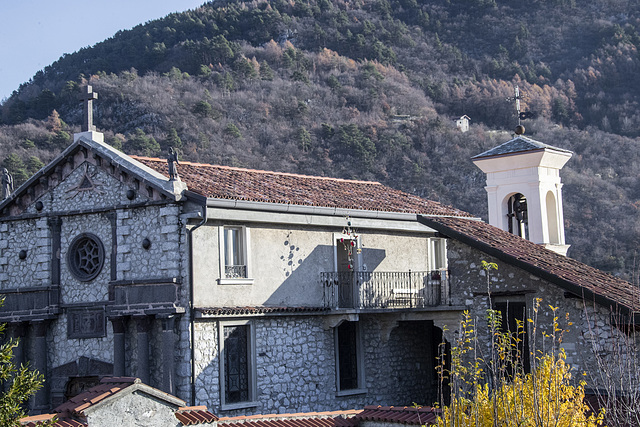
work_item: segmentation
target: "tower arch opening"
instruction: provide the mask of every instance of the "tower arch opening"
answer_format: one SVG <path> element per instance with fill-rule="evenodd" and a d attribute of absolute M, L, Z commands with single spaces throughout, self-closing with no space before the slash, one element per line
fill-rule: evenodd
<path fill-rule="evenodd" d="M 527 199 L 522 193 L 515 193 L 508 198 L 507 203 L 507 212 L 508 232 L 529 240 L 528 212 L 527 209 Z"/>

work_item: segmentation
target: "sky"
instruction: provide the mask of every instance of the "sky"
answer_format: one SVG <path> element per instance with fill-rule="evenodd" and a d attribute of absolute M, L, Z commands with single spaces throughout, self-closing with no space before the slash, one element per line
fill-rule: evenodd
<path fill-rule="evenodd" d="M 139 24 L 165 16 L 170 13 L 193 9 L 203 4 L 204 0 L 23 0 L 0 0 L 0 103 L 22 84 L 28 81 L 37 72 L 58 59 L 65 53 L 72 53 L 84 47 L 91 46 L 112 36 L 119 30 L 129 29 Z"/>

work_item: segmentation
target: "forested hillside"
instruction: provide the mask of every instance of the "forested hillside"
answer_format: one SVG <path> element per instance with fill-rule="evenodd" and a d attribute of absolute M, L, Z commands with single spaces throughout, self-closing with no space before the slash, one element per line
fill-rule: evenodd
<path fill-rule="evenodd" d="M 522 108 L 534 116 L 524 122 L 529 137 L 576 152 L 563 171 L 567 241 L 573 245 L 568 255 L 637 282 L 640 260 L 640 85 L 634 83 L 640 74 L 640 4 L 627 0 L 434 0 L 427 3 L 414 0 L 269 0 L 248 2 L 218 1 L 120 32 L 104 42 L 63 57 L 34 76 L 0 106 L 0 158 L 21 182 L 70 143 L 71 134 L 78 129 L 82 114 L 77 99 L 80 87 L 90 82 L 99 94 L 94 120 L 108 142 L 128 153 L 161 156 L 169 145 L 177 147 L 183 160 L 377 181 L 487 217 L 483 175 L 469 160 L 472 156 L 510 139 L 517 120 L 514 103 L 507 101 L 517 85 L 523 95 Z M 461 133 L 452 125 L 452 118 L 465 114 L 472 118 L 471 132 Z"/>

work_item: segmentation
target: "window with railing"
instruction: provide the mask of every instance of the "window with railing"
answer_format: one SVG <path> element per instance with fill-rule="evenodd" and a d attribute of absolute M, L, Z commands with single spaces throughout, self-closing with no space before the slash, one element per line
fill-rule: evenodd
<path fill-rule="evenodd" d="M 447 270 L 427 271 L 384 272 L 376 271 L 372 272 L 360 271 L 338 272 L 329 272 L 321 273 L 321 279 L 324 295 L 324 303 L 326 308 L 359 308 L 366 309 L 423 308 L 449 304 L 450 297 Z"/>
<path fill-rule="evenodd" d="M 220 235 L 220 274 L 219 284 L 250 284 L 254 281 L 250 278 L 249 245 L 249 228 L 242 226 L 221 226 L 219 231 Z"/>

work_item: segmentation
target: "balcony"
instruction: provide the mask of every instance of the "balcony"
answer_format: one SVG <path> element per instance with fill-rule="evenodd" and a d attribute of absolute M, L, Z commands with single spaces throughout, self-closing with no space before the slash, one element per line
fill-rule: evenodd
<path fill-rule="evenodd" d="M 331 309 L 391 309 L 424 308 L 445 305 L 449 305 L 450 297 L 448 274 L 444 269 L 435 271 L 381 272 L 352 271 L 344 272 L 331 272 L 321 273 L 321 281 L 324 293 L 324 307 Z"/>

